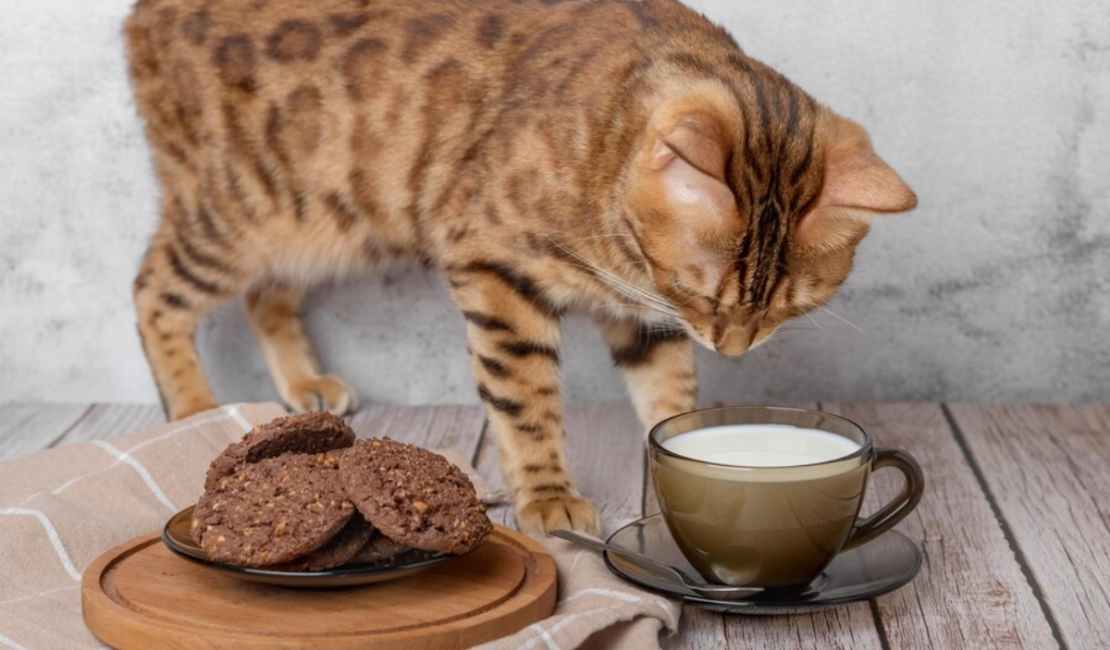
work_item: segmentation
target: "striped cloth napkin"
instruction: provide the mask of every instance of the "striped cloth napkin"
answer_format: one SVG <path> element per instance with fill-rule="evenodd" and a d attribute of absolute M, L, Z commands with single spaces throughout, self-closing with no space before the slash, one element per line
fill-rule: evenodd
<path fill-rule="evenodd" d="M 202 491 L 204 474 L 211 459 L 255 425 L 285 414 L 278 404 L 232 404 L 144 432 L 88 443 L 65 446 L 0 464 L 0 648 L 19 650 L 78 650 L 105 647 L 84 626 L 81 615 L 80 584 L 81 573 L 101 553 L 129 539 L 161 527 L 171 514 L 196 501 Z M 610 575 L 597 554 L 579 549 L 558 539 L 544 542 L 558 564 L 560 600 L 554 615 L 513 635 L 482 646 L 491 649 L 569 650 L 573 648 L 658 648 L 660 633 L 675 631 L 680 610 L 677 603 L 633 587 Z M 444 453 L 469 473 L 484 501 L 499 498 L 458 453 L 450 450 Z"/>

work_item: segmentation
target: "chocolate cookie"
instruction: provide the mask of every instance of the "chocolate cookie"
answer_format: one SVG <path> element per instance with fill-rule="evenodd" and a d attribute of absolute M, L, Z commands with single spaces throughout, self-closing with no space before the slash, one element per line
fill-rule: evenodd
<path fill-rule="evenodd" d="M 410 547 L 395 541 L 384 535 L 379 531 L 375 531 L 367 543 L 354 556 L 349 559 L 348 564 L 368 564 L 390 559 L 410 550 Z"/>
<path fill-rule="evenodd" d="M 321 547 L 305 556 L 286 564 L 270 567 L 277 570 L 304 572 L 305 571 L 321 571 L 331 569 L 347 563 L 366 546 L 373 536 L 381 536 L 366 521 L 362 516 L 357 513 L 337 535 Z"/>
<path fill-rule="evenodd" d="M 391 539 L 417 549 L 455 553 L 465 553 L 478 546 L 490 532 L 492 526 L 469 478 L 458 468 L 441 456 L 424 449 L 385 438 L 360 440 L 341 454 L 340 475 L 348 497 L 374 526 Z"/>
<path fill-rule="evenodd" d="M 287 453 L 306 454 L 315 454 L 348 447 L 355 441 L 355 434 L 343 419 L 330 413 L 318 412 L 278 418 L 266 424 L 254 428 L 238 442 L 231 445 L 211 463 L 206 477 L 205 490 L 211 489 L 221 478 L 231 475 L 239 465 L 257 462 L 264 459 L 277 457 Z"/>
<path fill-rule="evenodd" d="M 241 566 L 258 567 L 287 563 L 319 549 L 340 531 L 355 513 L 355 508 L 345 497 L 337 469 L 337 454 L 330 452 L 316 455 L 292 454 L 240 466 L 232 475 L 221 478 L 198 502 L 193 515 L 193 537 L 213 561 Z"/>

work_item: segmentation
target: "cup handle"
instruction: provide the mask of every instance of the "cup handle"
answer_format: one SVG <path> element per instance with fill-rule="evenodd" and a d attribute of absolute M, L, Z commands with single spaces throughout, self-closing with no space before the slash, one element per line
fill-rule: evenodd
<path fill-rule="evenodd" d="M 848 550 L 865 543 L 884 533 L 901 521 L 914 509 L 921 499 L 924 489 L 924 477 L 920 465 L 913 456 L 904 450 L 893 448 L 878 448 L 872 467 L 873 471 L 888 467 L 896 468 L 904 475 L 904 483 L 900 494 L 873 514 L 855 523 L 842 550 Z"/>

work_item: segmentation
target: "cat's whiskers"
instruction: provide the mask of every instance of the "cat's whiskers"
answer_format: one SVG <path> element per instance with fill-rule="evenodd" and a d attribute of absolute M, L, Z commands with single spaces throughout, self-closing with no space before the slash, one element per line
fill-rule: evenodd
<path fill-rule="evenodd" d="M 668 313 L 661 312 L 649 306 L 637 303 L 615 303 L 603 303 L 595 304 L 589 307 L 589 311 L 593 312 L 599 310 L 618 310 L 622 309 L 637 310 L 644 310 L 662 314 L 671 318 L 676 318 Z M 646 324 L 652 323 L 649 320 Z"/>
<path fill-rule="evenodd" d="M 578 268 L 585 270 L 602 280 L 604 284 L 620 294 L 646 307 L 677 317 L 677 313 L 667 302 L 653 296 L 648 292 L 637 286 L 613 274 L 607 272 L 599 268 L 578 256 L 579 259 L 583 259 L 583 263 L 573 264 Z"/>
<path fill-rule="evenodd" d="M 602 268 L 580 254 L 548 235 L 550 241 L 578 262 L 578 266 L 589 272 L 611 288 L 632 301 L 637 302 L 647 307 L 681 320 L 680 314 L 665 299 L 642 287 L 636 285 L 607 270 Z"/>
<path fill-rule="evenodd" d="M 691 293 L 688 299 L 680 303 L 676 304 L 676 307 L 687 307 L 696 300 L 702 297 L 701 295 Z"/>
<path fill-rule="evenodd" d="M 788 332 L 777 333 L 773 335 L 776 339 L 781 340 L 783 339 L 779 339 L 780 335 L 784 339 L 788 337 L 792 338 L 792 339 L 796 340 L 796 336 L 803 332 L 793 331 L 786 331 Z"/>
<path fill-rule="evenodd" d="M 769 338 L 764 342 L 768 349 L 777 354 L 775 355 L 780 357 L 783 353 L 783 348 L 774 341 Z"/>
<path fill-rule="evenodd" d="M 862 334 L 867 335 L 868 333 L 864 330 L 858 326 L 847 319 L 837 314 L 827 307 L 818 305 L 818 308 L 825 312 L 829 314 L 853 328 Z"/>
<path fill-rule="evenodd" d="M 651 267 L 646 259 L 642 257 L 628 256 L 628 247 L 620 248 L 614 245 L 611 238 L 624 238 L 630 241 L 638 248 L 640 243 L 633 236 L 617 233 L 595 236 L 607 238 L 604 244 L 608 249 L 611 257 L 628 259 L 628 261 L 610 265 L 613 270 L 622 270 L 629 267 L 641 273 L 645 279 L 651 280 L 652 276 Z"/>
<path fill-rule="evenodd" d="M 608 287 L 618 294 L 631 300 L 639 307 L 663 314 L 678 320 L 683 320 L 679 313 L 667 304 L 654 300 L 648 295 L 642 295 L 636 286 L 613 277 L 605 277 L 596 267 L 580 264 L 572 264 L 572 266 L 583 269 L 599 279 Z"/>
<path fill-rule="evenodd" d="M 803 307 L 807 309 L 814 308 L 818 308 L 851 327 L 860 333 L 865 335 L 869 335 L 867 331 L 825 306 L 812 300 L 804 302 Z M 802 312 L 820 329 L 825 329 L 807 312 Z"/>
<path fill-rule="evenodd" d="M 621 233 L 605 233 L 603 234 L 591 235 L 574 238 L 571 241 L 577 242 L 596 239 L 605 239 L 618 238 L 635 239 L 632 235 Z"/>

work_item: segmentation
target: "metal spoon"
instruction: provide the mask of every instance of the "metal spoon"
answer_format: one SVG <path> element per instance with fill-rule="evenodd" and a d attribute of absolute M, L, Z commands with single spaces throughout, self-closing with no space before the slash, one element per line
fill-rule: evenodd
<path fill-rule="evenodd" d="M 612 545 L 566 530 L 554 530 L 549 534 L 568 541 L 599 550 L 607 551 L 619 555 L 652 572 L 665 575 L 676 581 L 696 596 L 709 599 L 724 600 L 741 600 L 763 592 L 763 587 L 744 587 L 721 585 L 699 584 L 683 571 L 675 567 L 658 562 L 643 555 L 619 546 Z"/>

